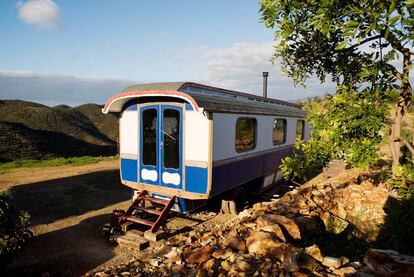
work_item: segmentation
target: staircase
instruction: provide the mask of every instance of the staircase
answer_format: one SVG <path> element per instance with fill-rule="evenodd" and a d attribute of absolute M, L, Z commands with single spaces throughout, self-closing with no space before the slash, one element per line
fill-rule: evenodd
<path fill-rule="evenodd" d="M 143 225 L 149 226 L 152 233 L 156 232 L 157 230 L 169 213 L 176 200 L 176 196 L 173 196 L 171 199 L 167 200 L 151 197 L 149 196 L 147 191 L 143 190 L 133 202 L 131 206 L 125 211 L 116 211 L 119 215 L 118 221 L 120 225 L 127 222 L 131 222 Z M 145 203 L 145 201 L 150 201 L 154 206 L 150 208 L 146 208 L 139 204 Z M 152 219 L 156 220 L 148 220 L 141 217 L 145 215 L 153 215 Z"/>

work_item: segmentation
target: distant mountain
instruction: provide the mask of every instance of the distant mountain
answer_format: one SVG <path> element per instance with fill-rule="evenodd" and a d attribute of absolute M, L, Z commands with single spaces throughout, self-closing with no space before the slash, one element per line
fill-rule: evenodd
<path fill-rule="evenodd" d="M 74 108 L 64 105 L 50 107 L 35 103 L 18 100 L 0 100 L 0 161 L 10 161 L 20 159 L 36 159 L 52 157 L 59 157 L 82 156 L 88 155 L 95 156 L 100 156 L 113 155 L 117 153 L 118 127 L 118 116 L 113 114 L 104 115 L 101 111 L 101 106 L 94 104 L 87 104 Z"/>

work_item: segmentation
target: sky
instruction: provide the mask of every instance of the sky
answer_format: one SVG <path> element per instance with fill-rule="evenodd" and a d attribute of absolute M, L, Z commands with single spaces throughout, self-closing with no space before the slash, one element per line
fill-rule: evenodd
<path fill-rule="evenodd" d="M 273 32 L 260 23 L 259 0 L 61 0 L 0 0 L 0 32 L 2 39 L 0 46 L 0 99 L 20 99 L 37 102 L 52 106 L 62 104 L 74 106 L 90 102 L 102 104 L 112 95 L 122 90 L 125 86 L 136 83 L 174 81 L 191 81 L 260 95 L 262 91 L 262 71 L 269 71 L 269 97 L 292 101 L 333 91 L 333 84 L 320 85 L 317 80 L 310 80 L 306 89 L 294 86 L 292 80 L 282 74 L 279 62 L 272 65 L 270 61 L 273 51 Z"/>

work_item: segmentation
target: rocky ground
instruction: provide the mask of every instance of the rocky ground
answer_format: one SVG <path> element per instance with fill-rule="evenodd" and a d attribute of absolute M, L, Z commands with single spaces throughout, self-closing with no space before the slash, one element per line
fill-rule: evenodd
<path fill-rule="evenodd" d="M 85 275 L 91 276 L 352 276 L 414 276 L 414 261 L 412 257 L 404 256 L 392 250 L 380 250 L 369 248 L 383 236 L 382 226 L 386 220 L 384 208 L 393 194 L 389 192 L 386 185 L 379 182 L 376 174 L 368 174 L 355 170 L 346 170 L 334 178 L 326 179 L 320 176 L 305 184 L 292 190 L 279 199 L 268 202 L 261 202 L 235 216 L 230 216 L 225 220 L 221 219 L 215 224 L 213 218 L 186 231 L 180 232 L 166 240 L 155 243 L 128 262 L 92 271 Z"/>

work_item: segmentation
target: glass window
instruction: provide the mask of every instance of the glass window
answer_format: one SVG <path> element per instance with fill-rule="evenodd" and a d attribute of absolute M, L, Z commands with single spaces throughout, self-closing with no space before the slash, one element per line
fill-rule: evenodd
<path fill-rule="evenodd" d="M 165 109 L 163 113 L 163 130 L 160 131 L 163 135 L 164 147 L 164 167 L 167 168 L 180 169 L 179 145 L 180 147 L 180 131 L 179 127 L 180 119 L 180 111 L 173 109 Z"/>
<path fill-rule="evenodd" d="M 148 109 L 142 112 L 143 143 L 142 141 L 143 146 L 142 153 L 142 163 L 145 165 L 157 166 L 157 157 L 156 159 L 157 151 L 157 132 L 158 118 L 156 109 Z"/>
<path fill-rule="evenodd" d="M 297 120 L 296 125 L 296 138 L 302 140 L 304 139 L 304 130 L 305 124 L 304 120 Z"/>
<path fill-rule="evenodd" d="M 273 140 L 273 145 L 279 145 L 285 143 L 286 139 L 286 119 L 282 119 L 278 118 L 273 120 L 273 134 L 272 136 Z"/>
<path fill-rule="evenodd" d="M 256 127 L 257 123 L 256 119 L 252 118 L 238 118 L 236 122 L 236 133 L 235 148 L 237 152 L 241 152 L 249 150 L 254 148 L 255 147 L 256 139 Z"/>

